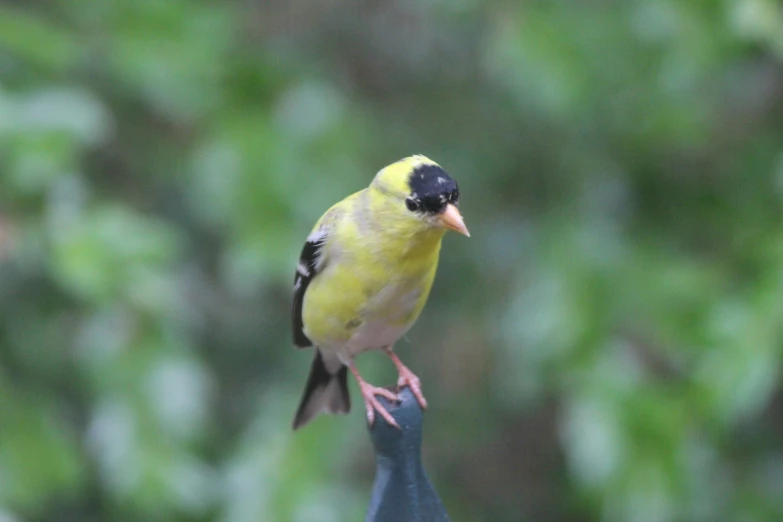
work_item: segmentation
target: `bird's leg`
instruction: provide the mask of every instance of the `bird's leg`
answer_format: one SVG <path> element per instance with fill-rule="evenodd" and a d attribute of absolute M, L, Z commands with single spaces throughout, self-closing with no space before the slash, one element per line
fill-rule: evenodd
<path fill-rule="evenodd" d="M 404 365 L 391 348 L 386 348 L 385 351 L 395 365 L 398 371 L 399 377 L 397 385 L 400 387 L 407 385 L 411 390 L 413 394 L 416 398 L 419 404 L 423 409 L 427 409 L 427 402 L 422 393 L 420 379 L 408 368 Z"/>
<path fill-rule="evenodd" d="M 358 383 L 365 403 L 366 409 L 367 419 L 370 426 L 374 426 L 375 412 L 376 410 L 389 424 L 399 429 L 401 428 L 396 421 L 377 399 L 376 396 L 382 396 L 394 402 L 400 402 L 400 399 L 392 392 L 384 388 L 374 386 L 366 382 L 360 375 L 352 360 L 348 366 Z"/>

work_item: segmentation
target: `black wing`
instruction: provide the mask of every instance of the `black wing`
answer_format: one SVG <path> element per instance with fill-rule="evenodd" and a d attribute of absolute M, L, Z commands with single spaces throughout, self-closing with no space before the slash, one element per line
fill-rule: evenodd
<path fill-rule="evenodd" d="M 307 288 L 322 266 L 320 260 L 326 239 L 326 234 L 316 232 L 309 237 L 302 250 L 297 268 L 294 285 L 292 311 L 293 338 L 295 346 L 302 348 L 312 346 L 312 343 L 303 330 L 302 308 L 304 296 Z"/>

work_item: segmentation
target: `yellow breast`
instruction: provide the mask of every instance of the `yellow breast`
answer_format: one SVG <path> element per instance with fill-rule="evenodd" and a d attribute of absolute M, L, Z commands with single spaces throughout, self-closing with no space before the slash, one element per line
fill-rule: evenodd
<path fill-rule="evenodd" d="M 361 191 L 338 205 L 346 210 L 339 222 L 335 222 L 324 250 L 325 261 L 323 269 L 312 281 L 304 297 L 303 310 L 304 332 L 315 344 L 323 348 L 350 345 L 352 352 L 391 345 L 411 327 L 424 307 L 435 276 L 443 231 L 423 228 L 419 222 L 408 219 L 394 219 L 396 208 L 384 208 L 390 205 L 382 200 L 374 200 L 367 191 Z"/>

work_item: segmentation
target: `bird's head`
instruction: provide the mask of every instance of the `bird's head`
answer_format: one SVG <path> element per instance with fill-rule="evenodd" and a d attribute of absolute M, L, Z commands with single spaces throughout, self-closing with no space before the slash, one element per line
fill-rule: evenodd
<path fill-rule="evenodd" d="M 454 230 L 466 236 L 470 236 L 459 210 L 459 189 L 456 181 L 435 162 L 422 155 L 414 155 L 387 166 L 378 173 L 370 187 L 383 193 L 400 213 L 410 220 L 415 220 L 427 228 Z"/>

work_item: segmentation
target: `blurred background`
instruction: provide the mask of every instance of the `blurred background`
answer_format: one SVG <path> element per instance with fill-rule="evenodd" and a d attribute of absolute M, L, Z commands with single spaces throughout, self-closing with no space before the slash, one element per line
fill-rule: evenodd
<path fill-rule="evenodd" d="M 330 204 L 367 185 L 380 167 L 415 152 L 433 157 L 460 182 L 471 239 L 449 235 L 429 307 L 396 351 L 422 378 L 431 407 L 426 416 L 424 454 L 427 469 L 455 522 L 771 522 L 783 520 L 783 9 L 777 0 L 492 1 L 488 0 L 281 1 L 235 0 L 5 0 L 0 6 L 0 522 L 338 522 L 363 520 L 375 467 L 360 403 L 348 417 L 322 418 L 296 434 L 289 427 L 310 366 L 311 352 L 293 350 L 289 328 L 290 292 L 299 251 L 313 223 Z M 358 364 L 371 382 L 391 385 L 397 374 L 383 355 L 368 354 Z"/>

